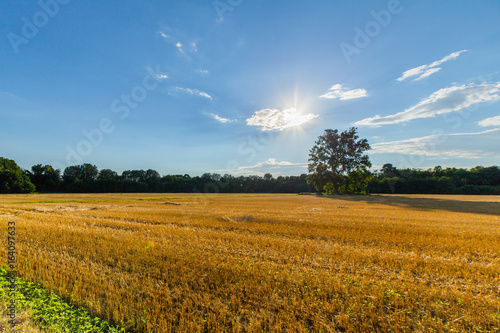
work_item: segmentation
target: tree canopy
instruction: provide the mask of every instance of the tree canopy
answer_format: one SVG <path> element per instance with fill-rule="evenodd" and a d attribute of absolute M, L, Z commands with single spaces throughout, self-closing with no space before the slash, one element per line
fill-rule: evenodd
<path fill-rule="evenodd" d="M 162 175 L 154 170 L 127 170 L 119 174 L 115 171 L 108 169 L 98 170 L 97 166 L 90 164 L 68 166 L 63 173 L 49 165 L 36 164 L 29 170 L 23 170 L 12 160 L 0 157 L 0 193 L 30 193 L 34 191 L 46 192 L 123 193 L 145 192 L 170 193 L 174 192 L 217 193 L 292 193 L 311 192 L 315 189 L 309 184 L 311 175 L 273 177 L 270 173 L 250 176 L 235 176 L 227 174 L 206 173 L 201 176 L 179 175 Z M 496 166 L 485 167 L 479 166 L 470 169 L 458 168 L 444 168 L 440 166 L 425 170 L 417 169 L 400 169 L 387 162 L 379 171 L 375 171 L 371 180 L 362 173 L 351 172 L 349 182 L 351 191 L 361 192 L 361 187 L 356 184 L 369 182 L 366 190 L 370 193 L 391 193 L 404 194 L 408 193 L 429 194 L 500 194 L 500 168 Z M 338 191 L 344 191 L 343 184 Z M 334 189 L 331 184 L 328 189 Z"/>
<path fill-rule="evenodd" d="M 25 171 L 25 174 L 29 177 L 31 181 L 35 186 L 37 191 L 42 192 L 51 192 L 56 191 L 58 187 L 60 182 L 60 170 L 55 170 L 52 166 L 48 165 L 37 164 L 37 165 L 32 166 L 31 171 Z"/>
<path fill-rule="evenodd" d="M 17 165 L 15 161 L 0 157 L 0 193 L 31 193 L 35 191 L 35 186 L 31 182 L 28 176 L 24 174 L 21 168 Z"/>
<path fill-rule="evenodd" d="M 315 189 L 319 192 L 325 191 L 329 194 L 364 193 L 371 177 L 369 170 L 371 163 L 368 156 L 363 153 L 371 148 L 366 139 L 360 139 L 356 132 L 356 128 L 353 127 L 339 134 L 338 130 L 326 129 L 324 134 L 319 137 L 314 146 L 310 151 L 308 169 L 311 174 L 308 176 L 308 180 L 314 185 Z"/>
<path fill-rule="evenodd" d="M 500 194 L 500 168 L 497 166 L 484 167 L 480 165 L 470 169 L 456 168 L 444 168 L 437 166 L 432 169 L 423 170 L 406 168 L 402 169 L 397 168 L 391 164 L 388 163 L 383 165 L 381 169 L 375 173 L 375 177 L 370 182 L 368 188 L 371 193 L 419 194 Z"/>

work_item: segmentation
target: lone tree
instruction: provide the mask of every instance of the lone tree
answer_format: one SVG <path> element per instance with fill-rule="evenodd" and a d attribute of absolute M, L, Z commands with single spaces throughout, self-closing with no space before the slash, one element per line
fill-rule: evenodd
<path fill-rule="evenodd" d="M 366 139 L 360 139 L 356 132 L 358 129 L 353 127 L 339 134 L 338 130 L 326 129 L 324 134 L 319 137 L 315 145 L 310 151 L 308 169 L 310 173 L 307 179 L 315 188 L 319 192 L 325 191 L 329 194 L 366 193 L 366 188 L 372 176 L 369 170 L 371 163 L 367 155 L 362 154 L 371 148 Z"/>

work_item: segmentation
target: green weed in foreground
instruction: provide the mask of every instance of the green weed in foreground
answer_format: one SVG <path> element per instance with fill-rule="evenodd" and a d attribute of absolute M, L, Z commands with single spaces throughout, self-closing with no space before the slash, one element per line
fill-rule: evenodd
<path fill-rule="evenodd" d="M 31 313 L 32 320 L 42 329 L 51 332 L 64 332 L 77 333 L 81 332 L 114 333 L 125 332 L 125 329 L 112 326 L 106 321 L 91 315 L 87 309 L 83 308 L 78 308 L 69 304 L 54 293 L 50 293 L 39 286 L 17 277 L 15 285 L 16 307 L 17 311 L 26 310 Z M 0 267 L 0 302 L 6 304 L 10 301 L 9 295 L 10 291 L 10 274 L 7 267 Z"/>

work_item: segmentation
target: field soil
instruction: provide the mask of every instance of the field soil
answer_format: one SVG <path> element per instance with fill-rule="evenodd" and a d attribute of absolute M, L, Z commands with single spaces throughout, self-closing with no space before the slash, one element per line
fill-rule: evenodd
<path fill-rule="evenodd" d="M 137 332 L 499 332 L 500 326 L 500 196 L 399 195 L 333 196 L 249 194 L 196 195 L 192 194 L 35 194 L 35 195 L 0 195 L 0 265 L 7 264 L 7 222 L 15 222 L 17 261 L 20 276 L 58 294 L 74 304 L 87 307 L 93 314 Z"/>

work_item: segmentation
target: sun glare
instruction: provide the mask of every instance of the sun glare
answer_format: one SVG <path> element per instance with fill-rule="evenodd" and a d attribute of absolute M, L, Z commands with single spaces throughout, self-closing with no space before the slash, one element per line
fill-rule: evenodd
<path fill-rule="evenodd" d="M 282 123 L 285 125 L 280 129 L 292 129 L 295 131 L 304 131 L 301 126 L 319 116 L 311 111 L 311 107 L 308 102 L 309 100 L 306 93 L 306 95 L 299 93 L 300 89 L 297 84 L 293 90 L 294 91 L 282 92 L 281 97 L 281 104 L 283 108 L 282 115 Z"/>
<path fill-rule="evenodd" d="M 304 115 L 300 113 L 300 111 L 295 108 L 290 108 L 283 111 L 283 119 L 285 124 L 287 124 L 282 128 L 296 127 L 301 125 L 311 120 L 317 116 L 313 114 L 306 114 Z"/>

